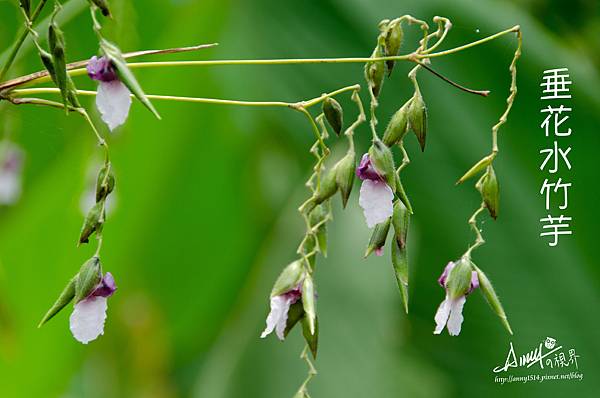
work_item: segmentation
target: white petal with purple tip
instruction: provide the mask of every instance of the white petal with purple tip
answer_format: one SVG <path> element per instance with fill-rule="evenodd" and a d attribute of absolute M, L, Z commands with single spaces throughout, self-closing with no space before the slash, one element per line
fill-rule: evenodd
<path fill-rule="evenodd" d="M 380 223 L 383 222 L 393 215 L 393 200 L 394 196 L 392 190 L 385 182 L 372 180 L 363 180 L 360 192 L 359 203 L 363 210 L 367 225 L 371 228 Z"/>
<path fill-rule="evenodd" d="M 84 344 L 94 340 L 104 332 L 104 324 L 106 319 L 107 303 L 107 298 L 103 297 L 90 297 L 76 304 L 73 312 L 70 317 L 70 329 L 75 339 Z"/>
<path fill-rule="evenodd" d="M 98 109 L 101 114 L 102 119 L 108 126 L 111 131 L 125 122 L 127 118 L 131 104 L 131 98 L 129 89 L 119 80 L 115 80 L 107 82 L 100 82 L 97 93 L 96 100 L 96 104 Z"/>

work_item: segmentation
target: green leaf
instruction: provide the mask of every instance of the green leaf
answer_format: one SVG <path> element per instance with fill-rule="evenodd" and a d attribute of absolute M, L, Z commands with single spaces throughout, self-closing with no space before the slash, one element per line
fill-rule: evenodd
<path fill-rule="evenodd" d="M 120 80 L 124 83 L 139 101 L 145 106 L 160 120 L 160 116 L 152 104 L 146 96 L 143 90 L 128 66 L 119 48 L 114 44 L 103 38 L 100 42 L 100 46 L 103 53 L 112 63 L 116 70 Z"/>

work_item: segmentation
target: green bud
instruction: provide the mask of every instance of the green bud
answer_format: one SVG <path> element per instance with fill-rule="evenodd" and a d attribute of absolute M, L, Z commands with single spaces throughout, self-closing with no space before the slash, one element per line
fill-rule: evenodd
<path fill-rule="evenodd" d="M 383 140 L 384 144 L 390 147 L 401 141 L 405 135 L 408 129 L 408 111 L 410 106 L 411 100 L 408 100 L 399 110 L 395 112 L 390 121 L 384 133 Z"/>
<path fill-rule="evenodd" d="M 366 63 L 364 68 L 365 78 L 369 86 L 374 97 L 378 97 L 381 91 L 382 86 L 384 81 L 385 69 L 385 65 L 384 61 L 375 61 Z M 383 48 L 384 46 L 384 39 L 380 34 L 380 38 L 378 39 L 378 43 L 373 52 L 370 58 L 379 58 L 384 56 Z"/>
<path fill-rule="evenodd" d="M 71 279 L 66 286 L 56 301 L 53 305 L 47 312 L 39 324 L 38 327 L 42 326 L 59 312 L 68 304 L 74 299 L 75 293 L 76 277 Z"/>
<path fill-rule="evenodd" d="M 491 154 L 481 159 L 464 174 L 455 184 L 458 185 L 471 178 L 475 176 L 485 169 L 486 167 L 490 165 L 494 158 L 496 154 Z"/>
<path fill-rule="evenodd" d="M 356 166 L 355 153 L 351 148 L 348 152 L 334 167 L 336 175 L 336 183 L 340 190 L 343 208 L 345 208 L 352 190 L 355 176 L 355 170 Z"/>
<path fill-rule="evenodd" d="M 405 312 L 408 313 L 408 306 L 409 294 L 408 290 L 409 268 L 406 248 L 401 248 L 396 238 L 392 243 L 392 251 L 391 249 L 392 262 L 397 283 L 399 289 L 401 294 L 404 306 Z"/>
<path fill-rule="evenodd" d="M 286 323 L 286 327 L 284 331 L 284 336 L 285 338 L 298 322 L 302 319 L 304 315 L 304 310 L 300 299 L 290 306 L 288 313 L 288 317 Z"/>
<path fill-rule="evenodd" d="M 369 256 L 373 252 L 378 249 L 384 247 L 387 237 L 390 226 L 391 219 L 389 218 L 384 222 L 380 223 L 376 225 L 373 231 L 367 248 L 364 255 L 365 258 Z"/>
<path fill-rule="evenodd" d="M 425 149 L 427 128 L 427 110 L 420 91 L 417 90 L 414 95 L 411 101 L 408 113 L 408 118 L 410 127 L 417 137 L 422 151 Z"/>
<path fill-rule="evenodd" d="M 479 183 L 477 187 L 481 194 L 484 202 L 492 218 L 495 219 L 497 218 L 499 205 L 499 187 L 495 172 L 491 164 L 490 164 L 487 169 L 486 173 L 483 177 L 480 185 Z"/>
<path fill-rule="evenodd" d="M 310 275 L 306 275 L 303 282 L 302 287 L 302 301 L 306 319 L 308 323 L 308 328 L 310 335 L 315 335 L 316 314 L 315 289 L 313 280 Z"/>
<path fill-rule="evenodd" d="M 105 0 L 89 0 L 89 1 L 100 9 L 102 13 L 105 17 L 111 17 L 111 15 L 110 11 L 108 7 L 108 2 Z"/>
<path fill-rule="evenodd" d="M 318 245 L 319 251 L 322 253 L 324 257 L 327 257 L 327 225 L 325 221 L 329 214 L 324 205 L 322 204 L 316 206 L 309 215 L 309 220 L 310 224 L 313 229 L 316 225 L 320 225 L 317 228 L 315 233 Z"/>
<path fill-rule="evenodd" d="M 331 197 L 335 194 L 338 188 L 336 181 L 336 168 L 334 167 L 325 172 L 323 177 L 322 177 L 317 190 L 314 195 L 313 199 L 314 205 L 318 205 Z"/>
<path fill-rule="evenodd" d="M 115 178 L 112 172 L 112 168 L 110 163 L 108 163 L 103 165 L 99 172 L 97 177 L 96 188 L 96 202 L 106 199 L 109 194 L 113 191 L 115 184 Z"/>
<path fill-rule="evenodd" d="M 90 236 L 95 232 L 101 231 L 103 220 L 103 201 L 96 203 L 90 210 L 86 216 L 80 235 L 79 244 L 84 243 L 88 243 Z"/>
<path fill-rule="evenodd" d="M 101 280 L 102 279 L 101 266 L 99 258 L 94 256 L 83 264 L 76 278 L 75 291 L 75 304 L 89 296 Z"/>
<path fill-rule="evenodd" d="M 160 116 L 145 94 L 135 77 L 128 67 L 126 62 L 120 50 L 117 46 L 103 38 L 100 41 L 100 46 L 103 53 L 112 63 L 115 68 L 120 80 L 124 83 L 139 101 L 147 108 L 160 120 Z"/>
<path fill-rule="evenodd" d="M 387 183 L 394 192 L 396 191 L 396 175 L 393 157 L 392 153 L 389 147 L 385 145 L 380 139 L 374 139 L 372 145 L 369 150 L 369 157 L 373 165 L 378 172 L 382 174 Z"/>
<path fill-rule="evenodd" d="M 314 333 L 311 333 L 310 325 L 307 315 L 302 318 L 302 330 L 304 338 L 310 349 L 314 359 L 316 359 L 318 346 L 318 334 L 319 330 L 318 323 L 318 317 L 315 317 L 314 326 Z"/>
<path fill-rule="evenodd" d="M 485 274 L 475 265 L 473 266 L 477 274 L 479 282 L 479 286 L 488 303 L 492 309 L 500 318 L 504 326 L 512 336 L 513 333 L 501 303 L 495 292 L 491 283 Z"/>
<path fill-rule="evenodd" d="M 42 63 L 47 71 L 48 71 L 49 75 L 54 83 L 57 84 L 57 83 L 54 66 L 52 55 L 40 47 L 38 50 Z"/>
<path fill-rule="evenodd" d="M 54 66 L 55 82 L 60 90 L 62 96 L 66 111 L 68 111 L 69 98 L 68 79 L 65 56 L 65 41 L 63 33 L 56 23 L 54 19 L 59 9 L 57 7 L 52 16 L 52 18 L 48 28 L 48 40 Z"/>
<path fill-rule="evenodd" d="M 339 136 L 342 130 L 343 124 L 343 110 L 340 104 L 333 98 L 327 97 L 323 102 L 322 109 L 326 119 L 329 124 L 336 134 Z"/>
<path fill-rule="evenodd" d="M 385 56 L 397 56 L 400 50 L 403 38 L 403 32 L 401 20 L 397 19 L 390 22 L 387 26 L 385 33 Z M 391 75 L 395 62 L 396 61 L 391 60 L 387 60 L 386 64 L 388 71 L 388 76 Z"/>
<path fill-rule="evenodd" d="M 296 260 L 288 265 L 281 273 L 277 279 L 275 283 L 271 292 L 271 297 L 277 296 L 285 293 L 296 288 L 302 281 L 305 275 L 304 267 L 302 265 L 302 260 Z"/>
<path fill-rule="evenodd" d="M 396 200 L 394 204 L 394 210 L 392 218 L 392 225 L 394 226 L 395 238 L 401 250 L 405 250 L 408 231 L 410 219 L 410 213 L 408 209 L 401 200 Z"/>
<path fill-rule="evenodd" d="M 466 294 L 470 290 L 473 268 L 470 259 L 463 257 L 457 261 L 454 268 L 450 272 L 446 281 L 446 287 L 451 299 L 455 299 Z"/>

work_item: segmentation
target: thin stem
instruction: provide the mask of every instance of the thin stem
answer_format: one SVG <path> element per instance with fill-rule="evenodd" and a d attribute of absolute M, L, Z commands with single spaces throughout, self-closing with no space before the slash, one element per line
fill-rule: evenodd
<path fill-rule="evenodd" d="M 23 44 L 29 33 L 29 26 L 25 26 L 21 31 L 11 50 L 5 63 L 0 72 L 0 82 L 4 79 L 10 67 L 14 61 L 20 49 Z M 33 12 L 30 19 L 29 25 L 32 25 L 36 21 L 40 14 L 47 1 L 48 0 L 40 0 Z"/>
<path fill-rule="evenodd" d="M 308 344 L 306 344 L 300 356 L 306 363 L 308 367 L 308 373 L 307 377 L 300 387 L 297 394 L 306 394 L 299 396 L 303 396 L 307 395 L 306 387 L 313 377 L 317 375 L 317 371 L 314 365 L 310 359 L 308 353 L 309 355 L 309 348 Z"/>
<path fill-rule="evenodd" d="M 441 79 L 446 82 L 455 87 L 465 92 L 482 96 L 487 97 L 491 91 L 488 90 L 476 90 L 470 89 L 459 84 L 446 77 L 433 69 L 429 66 L 415 59 L 414 62 Z"/>
<path fill-rule="evenodd" d="M 485 204 L 482 202 L 480 206 L 472 215 L 468 221 L 468 223 L 476 234 L 476 238 L 475 242 L 471 245 L 465 253 L 464 257 L 470 257 L 471 252 L 478 247 L 484 243 L 485 241 L 477 224 L 477 216 L 486 209 Z"/>
<path fill-rule="evenodd" d="M 485 43 L 500 37 L 509 33 L 518 32 L 520 31 L 520 27 L 521 26 L 517 25 L 513 27 L 489 36 L 476 41 L 457 47 L 447 50 L 429 54 L 422 54 L 418 55 L 418 58 L 431 58 L 443 56 L 459 52 Z"/>

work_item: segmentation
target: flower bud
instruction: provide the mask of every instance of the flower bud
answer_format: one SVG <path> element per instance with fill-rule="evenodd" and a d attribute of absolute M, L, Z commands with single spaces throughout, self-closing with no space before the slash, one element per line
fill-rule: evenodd
<path fill-rule="evenodd" d="M 313 209 L 309 215 L 309 220 L 311 227 L 315 228 L 316 224 L 317 225 L 315 234 L 316 236 L 319 251 L 323 254 L 324 257 L 327 257 L 327 227 L 326 220 L 329 214 L 324 205 L 322 204 L 317 206 Z"/>
<path fill-rule="evenodd" d="M 366 63 L 364 68 L 365 78 L 369 86 L 374 97 L 378 97 L 381 91 L 382 86 L 384 81 L 385 69 L 385 65 L 384 61 L 375 61 Z M 384 39 L 380 34 L 380 38 L 378 39 L 378 43 L 373 52 L 370 58 L 379 58 L 384 56 L 383 48 L 384 46 Z"/>
<path fill-rule="evenodd" d="M 471 291 L 471 284 L 473 275 L 473 268 L 470 259 L 463 257 L 457 261 L 447 277 L 445 284 L 448 293 L 451 299 L 455 299 L 461 296 L 464 296 Z"/>
<path fill-rule="evenodd" d="M 323 101 L 322 110 L 327 121 L 336 134 L 339 136 L 341 132 L 343 125 L 343 110 L 340 104 L 333 98 L 328 97 Z"/>
<path fill-rule="evenodd" d="M 313 280 L 310 275 L 306 275 L 303 281 L 301 290 L 302 292 L 302 302 L 305 313 L 306 320 L 308 323 L 308 330 L 311 335 L 315 335 L 316 323 L 316 310 L 315 289 Z"/>
<path fill-rule="evenodd" d="M 409 268 L 406 248 L 401 248 L 396 238 L 392 243 L 391 256 L 392 254 L 392 262 L 397 283 L 399 289 L 402 297 L 405 312 L 408 313 L 408 304 L 409 294 L 408 290 Z"/>
<path fill-rule="evenodd" d="M 110 11 L 108 7 L 108 4 L 106 0 L 90 0 L 90 2 L 99 8 L 104 16 L 107 17 L 111 17 L 111 15 Z"/>
<path fill-rule="evenodd" d="M 101 231 L 103 220 L 103 201 L 96 203 L 90 210 L 87 215 L 85 219 L 84 224 L 81 231 L 79 240 L 79 244 L 84 243 L 88 243 L 90 236 L 95 232 Z"/>
<path fill-rule="evenodd" d="M 377 172 L 381 174 L 394 193 L 396 189 L 396 175 L 393 157 L 391 150 L 379 139 L 375 139 L 369 150 L 369 157 Z"/>
<path fill-rule="evenodd" d="M 96 183 L 96 202 L 106 199 L 113 190 L 115 185 L 115 178 L 112 172 L 112 168 L 110 163 L 105 163 L 99 172 Z"/>
<path fill-rule="evenodd" d="M 408 113 L 408 118 L 410 127 L 417 137 L 422 151 L 425 149 L 427 126 L 427 110 L 421 94 L 419 90 L 417 90 L 414 95 L 411 101 Z"/>
<path fill-rule="evenodd" d="M 318 346 L 318 334 L 319 330 L 318 323 L 318 318 L 319 317 L 315 316 L 314 327 L 314 333 L 311 333 L 309 320 L 306 314 L 302 319 L 302 332 L 306 342 L 310 349 L 314 359 L 316 359 Z"/>
<path fill-rule="evenodd" d="M 407 235 L 409 226 L 410 218 L 410 213 L 408 209 L 401 200 L 396 200 L 394 206 L 394 212 L 392 218 L 392 224 L 394 228 L 395 238 L 398 244 L 400 249 L 405 250 L 406 246 Z"/>
<path fill-rule="evenodd" d="M 501 303 L 495 292 L 491 283 L 483 271 L 480 270 L 477 266 L 473 265 L 473 267 L 477 273 L 478 278 L 479 282 L 479 286 L 488 303 L 492 309 L 500 318 L 504 326 L 512 336 L 513 333 Z"/>
<path fill-rule="evenodd" d="M 381 250 L 382 250 L 385 244 L 390 226 L 390 217 L 387 220 L 383 222 L 376 225 L 371 236 L 369 243 L 364 255 L 365 258 L 369 256 L 372 252 L 376 252 L 377 256 L 382 254 Z"/>
<path fill-rule="evenodd" d="M 456 183 L 458 185 L 471 178 L 475 176 L 482 171 L 488 166 L 490 165 L 496 155 L 491 154 L 481 159 L 464 174 Z"/>
<path fill-rule="evenodd" d="M 388 24 L 385 33 L 385 56 L 397 56 L 400 50 L 403 38 L 403 31 L 400 19 L 395 19 Z M 388 71 L 388 76 L 391 75 L 395 62 L 396 61 L 391 60 L 387 60 L 386 64 Z"/>
<path fill-rule="evenodd" d="M 337 192 L 338 186 L 336 182 L 336 168 L 334 167 L 325 172 L 319 184 L 318 188 L 313 197 L 314 205 L 318 205 L 331 197 Z"/>
<path fill-rule="evenodd" d="M 76 278 L 75 291 L 75 301 L 76 303 L 84 299 L 90 295 L 98 285 L 102 279 L 101 267 L 99 257 L 94 256 L 83 264 Z"/>
<path fill-rule="evenodd" d="M 42 48 L 38 48 L 38 50 L 42 63 L 47 71 L 48 71 L 49 75 L 53 82 L 57 85 L 57 82 L 55 72 L 52 55 L 43 49 Z"/>
<path fill-rule="evenodd" d="M 499 187 L 495 172 L 491 164 L 490 164 L 487 169 L 486 173 L 483 177 L 480 184 L 477 184 L 477 188 L 480 192 L 483 200 L 492 218 L 496 219 L 498 214 L 499 198 Z"/>
<path fill-rule="evenodd" d="M 60 90 L 66 110 L 69 102 L 68 95 L 69 95 L 68 84 L 68 77 L 66 68 L 65 51 L 65 43 L 64 34 L 55 22 L 54 18 L 58 10 L 58 7 L 52 16 L 52 19 L 48 28 L 48 41 L 53 61 L 53 67 L 55 76 L 56 84 Z"/>
<path fill-rule="evenodd" d="M 355 176 L 355 152 L 351 148 L 348 152 L 334 167 L 336 175 L 336 183 L 340 190 L 343 208 L 345 208 L 352 190 Z"/>
<path fill-rule="evenodd" d="M 38 326 L 38 328 L 42 326 L 59 312 L 68 304 L 72 301 L 75 295 L 76 287 L 76 277 L 70 280 L 56 301 L 44 316 Z"/>
<path fill-rule="evenodd" d="M 303 279 L 305 275 L 304 268 L 302 264 L 302 260 L 296 260 L 288 265 L 281 273 L 277 279 L 274 285 L 271 293 L 271 297 L 277 296 L 285 293 L 291 290 L 296 289 Z"/>
<path fill-rule="evenodd" d="M 152 104 L 146 96 L 143 90 L 135 77 L 129 68 L 119 48 L 114 44 L 103 38 L 100 41 L 100 47 L 106 58 L 111 61 L 111 65 L 116 69 L 119 78 L 137 99 L 160 120 L 160 116 Z"/>
<path fill-rule="evenodd" d="M 383 140 L 384 144 L 390 147 L 400 142 L 406 133 L 408 128 L 408 111 L 410 106 L 411 100 L 409 100 L 397 111 L 393 115 L 384 133 Z"/>

